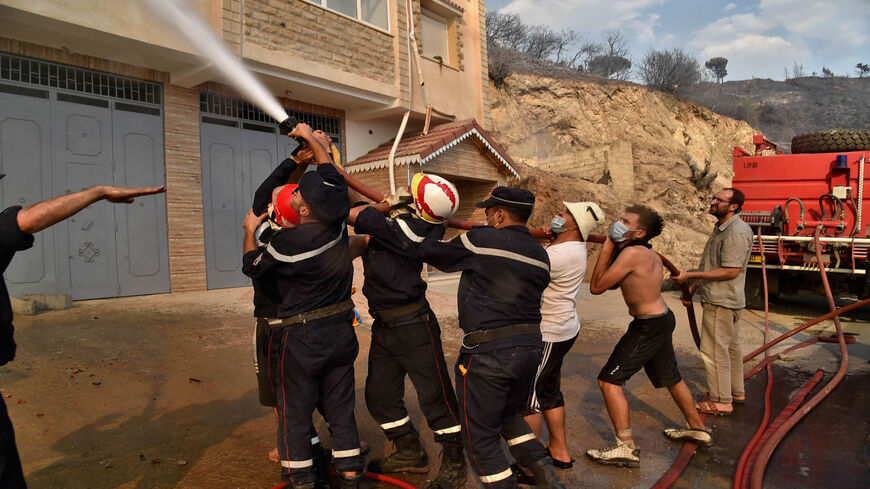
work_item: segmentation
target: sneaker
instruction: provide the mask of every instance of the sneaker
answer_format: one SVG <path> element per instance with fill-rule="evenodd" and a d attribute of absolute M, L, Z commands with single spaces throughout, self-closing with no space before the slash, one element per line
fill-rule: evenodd
<path fill-rule="evenodd" d="M 606 448 L 602 450 L 591 449 L 586 451 L 586 455 L 596 462 L 602 464 L 614 465 L 624 467 L 639 467 L 639 456 L 640 450 L 630 448 L 621 440 L 617 439 L 615 445 Z"/>
<path fill-rule="evenodd" d="M 703 429 L 693 428 L 672 428 L 670 429 L 665 429 L 663 433 L 669 439 L 675 441 L 681 441 L 692 442 L 705 447 L 713 446 L 712 434 L 708 431 Z"/>

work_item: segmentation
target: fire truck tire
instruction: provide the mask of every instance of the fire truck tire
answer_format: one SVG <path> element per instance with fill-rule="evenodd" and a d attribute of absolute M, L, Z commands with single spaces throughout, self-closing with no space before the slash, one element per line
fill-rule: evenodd
<path fill-rule="evenodd" d="M 764 294 L 764 285 L 762 279 L 761 270 L 756 268 L 747 268 L 745 278 L 744 292 L 745 294 L 745 307 L 748 309 L 763 310 L 767 299 Z M 769 300 L 774 301 L 779 295 L 779 273 L 775 270 L 768 270 L 768 288 Z"/>
<path fill-rule="evenodd" d="M 870 150 L 870 129 L 833 129 L 829 130 L 815 131 L 794 136 L 792 140 L 791 151 L 793 154 L 804 153 L 822 153 L 842 151 L 851 151 Z"/>

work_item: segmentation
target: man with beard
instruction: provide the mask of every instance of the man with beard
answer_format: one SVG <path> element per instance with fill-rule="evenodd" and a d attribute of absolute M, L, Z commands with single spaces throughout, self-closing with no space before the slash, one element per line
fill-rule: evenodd
<path fill-rule="evenodd" d="M 725 188 L 712 196 L 709 213 L 717 218 L 717 224 L 707 242 L 697 271 L 682 271 L 673 278 L 681 284 L 689 280 L 694 280 L 690 287 L 691 294 L 698 288 L 703 311 L 700 351 L 704 363 L 708 392 L 707 397 L 695 406 L 702 413 L 716 415 L 726 415 L 733 412 L 733 403 L 745 403 L 743 363 L 739 342 L 739 329 L 737 325 L 741 311 L 745 306 L 744 282 L 753 239 L 752 229 L 738 216 L 746 197 L 741 191 L 733 188 Z"/>
<path fill-rule="evenodd" d="M 663 219 L 650 208 L 640 205 L 628 206 L 622 217 L 612 225 L 595 266 L 590 284 L 590 293 L 599 295 L 610 289 L 619 287 L 633 319 L 599 374 L 598 383 L 616 433 L 616 444 L 601 450 L 587 450 L 586 455 L 598 463 L 629 467 L 639 467 L 639 451 L 635 446 L 630 425 L 628 404 L 622 387 L 642 367 L 655 388 L 666 388 L 688 422 L 689 428 L 664 429 L 665 436 L 672 440 L 691 441 L 703 446 L 713 445 L 712 436 L 706 429 L 695 408 L 691 392 L 680 376 L 672 343 L 675 318 L 661 296 L 663 269 L 661 258 L 651 247 L 649 240 L 659 235 L 663 226 Z"/>

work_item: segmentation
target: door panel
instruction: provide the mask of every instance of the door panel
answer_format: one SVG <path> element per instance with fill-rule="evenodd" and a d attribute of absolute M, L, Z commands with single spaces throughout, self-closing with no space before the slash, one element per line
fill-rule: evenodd
<path fill-rule="evenodd" d="M 239 211 L 243 206 L 243 191 L 241 153 L 241 134 L 237 125 L 233 127 L 203 122 L 201 129 L 203 186 L 203 197 L 207 282 L 208 289 L 243 286 L 250 281 L 241 273 L 242 241 L 242 223 L 244 214 Z"/>
<path fill-rule="evenodd" d="M 115 206 L 115 217 L 117 224 L 116 240 L 118 260 L 119 295 L 124 296 L 169 292 L 170 285 L 165 194 L 137 198 L 132 204 Z M 128 187 L 159 186 L 165 184 L 163 142 L 163 122 L 160 116 L 115 109 L 113 113 L 113 147 L 115 163 L 115 184 Z"/>
<path fill-rule="evenodd" d="M 61 195 L 76 192 L 96 185 L 113 184 L 111 115 L 107 102 L 94 98 L 90 104 L 55 101 L 53 109 L 53 121 L 54 161 L 53 165 L 54 195 Z M 71 294 L 75 300 L 117 296 L 118 292 L 114 210 L 112 204 L 101 201 L 89 206 L 70 218 L 55 226 L 56 241 L 60 258 L 58 267 L 61 289 Z M 106 102 L 103 107 L 96 102 Z"/>
<path fill-rule="evenodd" d="M 3 208 L 15 205 L 25 207 L 53 196 L 51 185 L 51 106 L 48 91 L 30 89 L 18 91 L 27 95 L 0 92 L 0 173 L 7 174 L 0 182 L 0 196 Z M 55 265 L 54 229 L 49 228 L 36 234 L 33 248 L 17 254 L 6 271 L 5 278 L 11 294 L 16 295 L 31 293 L 56 293 L 58 287 Z"/>

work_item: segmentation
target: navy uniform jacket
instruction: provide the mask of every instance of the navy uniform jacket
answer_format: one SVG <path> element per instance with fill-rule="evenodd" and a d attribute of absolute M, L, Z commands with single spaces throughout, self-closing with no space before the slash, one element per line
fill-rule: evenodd
<path fill-rule="evenodd" d="M 277 316 L 283 318 L 339 303 L 350 299 L 353 275 L 353 269 L 350 257 L 348 235 L 345 222 L 348 213 L 347 186 L 343 178 L 332 165 L 318 165 L 318 171 L 330 187 L 344 193 L 343 215 L 327 223 L 317 222 L 304 223 L 294 228 L 280 230 L 274 234 L 267 245 L 247 253 L 243 256 L 243 272 L 253 279 L 263 278 L 269 273 L 274 273 L 281 299 Z M 345 314 L 348 320 L 352 318 L 353 312 L 349 309 Z"/>
<path fill-rule="evenodd" d="M 462 271 L 458 292 L 458 312 L 460 327 L 467 333 L 479 330 L 518 324 L 540 323 L 541 318 L 540 311 L 542 295 L 550 280 L 549 259 L 545 250 L 530 234 L 525 226 L 514 225 L 497 229 L 493 227 L 475 227 L 466 233 L 446 242 L 425 238 L 420 247 L 420 254 L 424 261 L 446 272 Z M 474 352 L 484 352 L 515 345 L 541 344 L 541 335 L 537 334 L 509 337 L 480 345 Z M 463 353 L 473 351 L 462 348 Z"/>
<path fill-rule="evenodd" d="M 271 318 L 277 317 L 278 306 L 281 302 L 281 296 L 277 286 L 276 278 L 273 273 L 265 273 L 257 278 L 252 278 L 254 293 L 254 317 Z M 272 193 L 275 188 L 285 184 L 292 173 L 298 166 L 293 159 L 287 158 L 278 165 L 273 171 L 262 183 L 255 192 L 252 208 L 255 214 L 260 215 L 267 211 L 269 205 L 272 201 Z M 265 221 L 261 233 L 258 237 L 258 245 L 265 246 L 276 231 L 272 230 Z"/>
<path fill-rule="evenodd" d="M 17 214 L 21 210 L 21 206 L 13 206 L 0 213 L 0 273 L 4 273 L 16 252 L 28 249 L 33 245 L 34 240 L 33 236 L 22 232 L 17 224 Z M 4 365 L 14 359 L 16 348 L 14 340 L 13 314 L 5 280 L 0 280 L 0 324 L 0 365 Z"/>
<path fill-rule="evenodd" d="M 392 219 L 386 217 L 373 208 L 366 208 L 357 217 L 355 227 L 357 233 L 370 235 L 370 240 L 363 257 L 365 280 L 362 290 L 368 301 L 370 311 L 380 311 L 394 308 L 409 304 L 424 298 L 427 286 L 421 275 L 423 262 L 418 253 L 419 244 L 425 238 L 441 239 L 445 231 L 445 224 L 433 224 L 407 213 Z"/>

